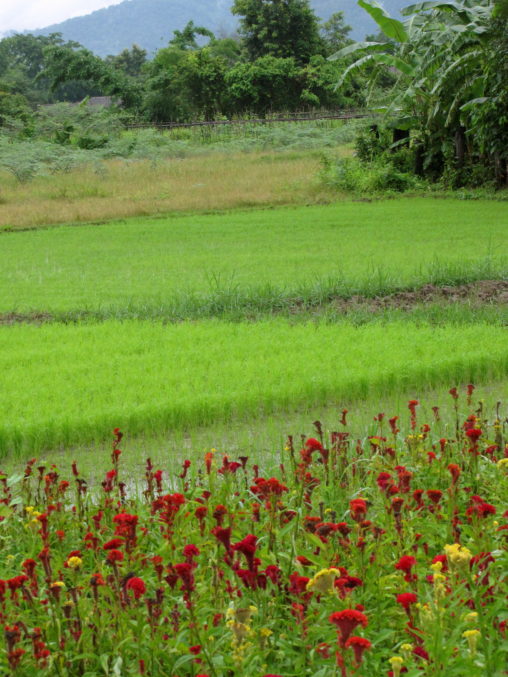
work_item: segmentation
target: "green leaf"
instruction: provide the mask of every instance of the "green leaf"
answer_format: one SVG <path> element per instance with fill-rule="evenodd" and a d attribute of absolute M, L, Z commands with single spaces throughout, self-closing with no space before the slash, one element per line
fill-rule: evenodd
<path fill-rule="evenodd" d="M 372 18 L 373 18 L 386 36 L 401 43 L 407 42 L 409 38 L 404 26 L 403 23 L 389 16 L 381 5 L 380 5 L 374 0 L 358 0 L 358 5 L 367 11 Z"/>
<path fill-rule="evenodd" d="M 367 51 L 371 52 L 378 51 L 386 51 L 387 45 L 383 43 L 373 42 L 362 42 L 357 42 L 347 46 L 327 58 L 330 61 L 334 61 L 359 51 Z"/>

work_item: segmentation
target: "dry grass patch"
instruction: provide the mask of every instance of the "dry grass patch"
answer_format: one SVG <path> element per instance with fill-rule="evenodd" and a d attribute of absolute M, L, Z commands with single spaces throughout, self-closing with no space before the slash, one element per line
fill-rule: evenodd
<path fill-rule="evenodd" d="M 284 153 L 226 154 L 164 160 L 155 165 L 149 161 L 110 160 L 104 163 L 98 171 L 90 166 L 63 174 L 37 177 L 31 183 L 21 184 L 9 175 L 2 176 L 0 227 L 15 228 L 27 228 L 60 223 L 85 222 L 180 211 L 218 210 L 241 207 L 270 206 L 307 202 L 329 198 L 317 185 L 314 178 L 319 167 L 319 156 L 314 153 Z"/>

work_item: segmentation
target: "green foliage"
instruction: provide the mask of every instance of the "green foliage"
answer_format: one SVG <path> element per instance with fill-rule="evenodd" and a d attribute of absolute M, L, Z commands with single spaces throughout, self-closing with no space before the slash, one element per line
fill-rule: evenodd
<path fill-rule="evenodd" d="M 201 26 L 196 26 L 192 20 L 184 28 L 182 31 L 176 30 L 174 32 L 174 36 L 169 44 L 175 48 L 185 50 L 190 49 L 197 50 L 199 46 L 196 40 L 196 36 L 207 37 L 212 41 L 216 40 L 214 34 L 209 30 Z"/>
<path fill-rule="evenodd" d="M 58 86 L 71 81 L 80 80 L 91 83 L 102 93 L 115 97 L 123 102 L 128 107 L 135 107 L 140 101 L 140 92 L 133 82 L 123 73 L 81 46 L 52 45 L 44 49 L 44 57 L 45 61 L 44 74 L 51 83 L 51 87 L 54 91 Z"/>
<path fill-rule="evenodd" d="M 424 184 L 411 173 L 398 169 L 387 157 L 366 163 L 354 158 L 340 158 L 332 162 L 325 159 L 321 177 L 325 184 L 340 190 L 362 195 L 387 193 L 392 192 L 396 193 L 425 188 Z"/>
<path fill-rule="evenodd" d="M 319 34 L 318 21 L 309 4 L 308 0 L 235 0 L 232 9 L 233 13 L 240 16 L 240 32 L 247 52 L 251 61 L 267 55 L 279 58 L 292 58 L 299 64 L 306 64 L 312 56 L 323 51 L 324 46 Z"/>
<path fill-rule="evenodd" d="M 324 43 L 327 55 L 331 55 L 352 42 L 349 37 L 352 27 L 345 23 L 344 12 L 335 12 L 329 19 L 321 24 L 320 33 Z"/>
<path fill-rule="evenodd" d="M 32 111 L 26 98 L 20 94 L 12 94 L 7 91 L 1 91 L 2 86 L 0 82 L 0 127 L 9 127 L 14 124 L 19 123 L 25 129 L 32 120 Z"/>
<path fill-rule="evenodd" d="M 142 49 L 138 45 L 134 44 L 131 49 L 126 48 L 119 54 L 115 56 L 110 56 L 106 57 L 105 61 L 110 64 L 116 69 L 128 76 L 137 78 L 141 76 L 143 68 L 147 61 L 147 54 L 146 50 Z"/>
<path fill-rule="evenodd" d="M 480 163 L 490 168 L 490 174 L 502 184 L 508 177 L 507 161 L 508 133 L 505 93 L 508 80 L 506 61 L 506 40 L 508 20 L 501 15 L 494 17 L 492 13 L 497 4 L 486 0 L 479 3 L 463 2 L 424 2 L 408 7 L 404 13 L 412 16 L 404 24 L 391 18 L 372 0 L 362 0 L 358 3 L 375 18 L 387 37 L 396 43 L 361 43 L 342 49 L 337 55 L 344 57 L 356 52 L 361 57 L 343 73 L 342 82 L 352 73 L 367 66 L 371 68 L 370 81 L 375 84 L 379 72 L 388 68 L 398 72 L 398 80 L 386 100 L 386 113 L 399 119 L 397 126 L 414 130 L 422 161 L 420 170 L 433 178 L 439 177 L 445 168 L 454 175 L 457 185 L 461 176 L 467 182 L 465 167 Z"/>
<path fill-rule="evenodd" d="M 266 55 L 252 61 L 244 63 L 239 63 L 225 73 L 225 82 L 227 89 L 227 108 L 232 112 L 252 111 L 259 114 L 285 109 L 290 110 L 301 107 L 302 103 L 301 97 L 303 90 L 299 76 L 300 70 L 293 58 L 283 58 L 270 55 Z"/>

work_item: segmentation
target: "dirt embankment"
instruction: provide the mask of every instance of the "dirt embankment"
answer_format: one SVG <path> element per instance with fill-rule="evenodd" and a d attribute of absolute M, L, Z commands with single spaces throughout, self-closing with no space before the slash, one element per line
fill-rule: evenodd
<path fill-rule="evenodd" d="M 478 307 L 484 305 L 508 305 L 508 281 L 487 280 L 456 286 L 438 286 L 429 284 L 415 290 L 398 292 L 388 295 L 369 298 L 359 295 L 348 298 L 335 298 L 325 305 L 345 314 L 358 310 L 366 310 L 374 313 L 392 309 L 410 311 L 414 308 L 432 304 L 441 304 L 466 303 L 473 307 Z M 80 313 L 79 318 L 72 313 L 55 316 L 46 312 L 16 313 L 0 313 L 0 325 L 12 325 L 22 323 L 40 324 L 57 321 L 66 322 L 72 322 L 78 319 L 93 319 L 93 314 Z M 303 305 L 298 305 L 293 308 L 293 312 L 304 312 L 307 308 Z"/>
<path fill-rule="evenodd" d="M 417 306 L 432 304 L 468 303 L 473 306 L 492 304 L 501 305 L 508 304 L 508 281 L 486 280 L 457 286 L 439 286 L 428 284 L 416 290 L 397 292 L 389 295 L 370 298 L 362 296 L 354 296 L 348 299 L 334 299 L 331 303 L 337 310 L 347 312 L 357 309 L 366 309 L 375 312 L 390 309 L 411 310 Z"/>

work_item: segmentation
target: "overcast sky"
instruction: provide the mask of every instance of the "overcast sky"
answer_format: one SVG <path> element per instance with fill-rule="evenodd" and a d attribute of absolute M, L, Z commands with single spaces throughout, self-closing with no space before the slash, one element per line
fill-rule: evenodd
<path fill-rule="evenodd" d="M 41 28 L 64 20 L 73 17 L 80 16 L 111 5 L 119 4 L 122 0 L 0 0 L 0 34 L 10 30 L 20 31 Z"/>

